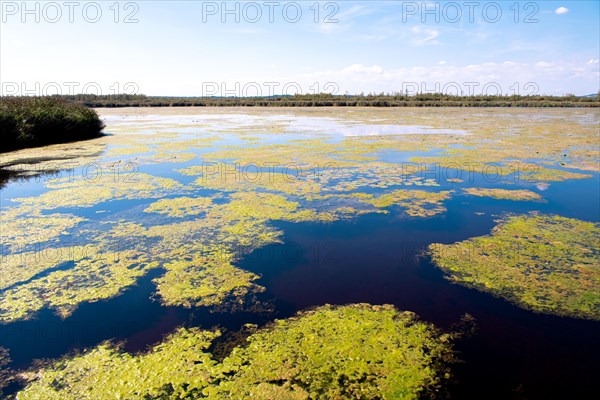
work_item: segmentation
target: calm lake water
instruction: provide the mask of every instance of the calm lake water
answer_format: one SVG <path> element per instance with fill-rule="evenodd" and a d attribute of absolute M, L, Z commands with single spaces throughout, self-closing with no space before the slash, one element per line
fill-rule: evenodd
<path fill-rule="evenodd" d="M 406 188 L 437 191 L 453 190 L 453 196 L 444 202 L 445 211 L 430 217 L 408 217 L 401 207 L 390 207 L 387 214 L 370 213 L 328 223 L 271 221 L 269 225 L 283 232 L 282 241 L 255 249 L 236 262 L 236 266 L 261 275 L 257 283 L 267 288 L 259 298 L 273 306 L 273 311 L 213 312 L 206 307 L 191 308 L 161 306 L 155 295 L 156 288 L 152 280 L 163 273 L 162 269 L 153 269 L 118 296 L 107 300 L 81 304 L 69 317 L 62 319 L 46 307 L 32 318 L 0 325 L 0 345 L 10 351 L 12 368 L 25 369 L 36 359 L 58 357 L 71 351 L 96 345 L 105 340 L 126 341 L 125 351 L 143 351 L 179 326 L 220 327 L 234 332 L 247 323 L 263 324 L 276 318 L 285 318 L 300 310 L 319 305 L 357 303 L 392 304 L 403 310 L 413 311 L 423 319 L 443 329 L 451 329 L 466 312 L 475 317 L 478 327 L 476 334 L 457 343 L 461 362 L 454 367 L 456 382 L 450 389 L 453 399 L 506 399 L 593 398 L 599 396 L 600 323 L 533 313 L 487 294 L 450 283 L 423 253 L 430 243 L 451 243 L 490 233 L 498 218 L 508 214 L 526 214 L 533 211 L 596 222 L 600 222 L 600 174 L 586 171 L 590 178 L 549 182 L 547 187 L 536 182 L 515 181 L 512 177 L 491 179 L 477 175 L 460 183 L 434 178 L 439 186 Z M 208 112 L 183 116 L 107 110 L 100 110 L 107 123 L 106 150 L 92 162 L 141 159 L 134 172 L 174 179 L 187 186 L 196 178 L 177 171 L 198 164 L 204 154 L 217 150 L 252 146 L 284 144 L 316 137 L 335 143 L 347 137 L 411 135 L 470 135 L 469 127 L 412 125 L 355 121 L 274 111 L 267 115 Z M 122 154 L 110 153 L 111 149 L 132 145 L 132 136 L 151 137 L 157 133 L 182 134 L 178 138 L 196 138 L 202 135 L 218 136 L 215 141 L 179 150 L 193 153 L 195 157 L 179 162 L 144 161 L 143 156 L 154 153 L 145 151 Z M 156 198 L 105 200 L 87 208 L 59 207 L 51 211 L 81 216 L 92 226 L 103 221 L 121 219 L 154 225 L 153 216 L 143 212 Z M 0 192 L 2 207 L 16 206 L 15 198 L 39 196 L 49 190 L 45 185 L 49 178 L 35 178 L 9 182 Z M 460 190 L 467 187 L 527 189 L 542 195 L 544 202 L 500 200 L 466 195 Z M 414 156 L 443 154 L 444 149 L 385 150 L 379 153 L 378 160 L 388 163 L 402 163 Z M 193 188 L 186 192 L 203 196 L 221 193 L 218 189 Z M 381 189 L 371 186 L 360 191 L 380 194 Z M 118 141 L 120 136 L 128 136 L 128 143 Z M 77 228 L 69 231 L 73 237 L 78 235 Z M 74 174 L 81 173 L 83 167 L 76 167 Z M 273 126 L 285 127 L 273 132 Z"/>

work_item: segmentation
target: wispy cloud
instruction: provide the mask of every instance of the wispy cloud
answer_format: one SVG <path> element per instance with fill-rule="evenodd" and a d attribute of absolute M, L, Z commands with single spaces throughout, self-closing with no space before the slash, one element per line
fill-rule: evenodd
<path fill-rule="evenodd" d="M 329 7 L 325 10 L 321 10 L 319 15 L 320 21 L 317 25 L 318 30 L 322 33 L 329 34 L 334 34 L 344 32 L 353 26 L 355 19 L 372 14 L 375 11 L 365 5 L 355 5 L 347 9 L 340 11 Z"/>
<path fill-rule="evenodd" d="M 439 43 L 435 40 L 440 34 L 439 30 L 431 28 L 427 28 L 419 26 L 413 26 L 410 31 L 417 35 L 413 40 L 413 45 L 419 46 L 424 45 L 437 44 Z"/>
<path fill-rule="evenodd" d="M 567 9 L 569 8 L 563 7 L 562 6 L 556 9 L 555 10 L 555 14 L 557 14 L 559 15 L 568 13 L 571 10 Z"/>

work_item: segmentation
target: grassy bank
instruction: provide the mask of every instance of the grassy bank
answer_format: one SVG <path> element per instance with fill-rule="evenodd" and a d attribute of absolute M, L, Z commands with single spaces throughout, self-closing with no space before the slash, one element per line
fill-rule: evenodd
<path fill-rule="evenodd" d="M 370 94 L 366 95 L 346 95 L 312 94 L 285 96 L 242 97 L 165 97 L 138 95 L 84 95 L 62 96 L 66 100 L 73 101 L 89 107 L 148 107 L 193 106 L 249 106 L 272 107 L 311 107 L 328 106 L 351 107 L 501 107 L 600 107 L 600 97 L 553 96 L 457 96 L 431 93 L 414 95 Z"/>
<path fill-rule="evenodd" d="M 0 152 L 8 151 L 28 147 L 33 147 L 57 143 L 61 143 L 98 137 L 104 126 L 96 112 L 79 103 L 69 102 L 64 99 L 52 97 L 0 97 Z"/>

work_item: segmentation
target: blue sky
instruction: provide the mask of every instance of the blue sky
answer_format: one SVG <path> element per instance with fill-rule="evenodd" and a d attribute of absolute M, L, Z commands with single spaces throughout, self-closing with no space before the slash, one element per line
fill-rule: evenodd
<path fill-rule="evenodd" d="M 81 2 L 71 8 L 63 2 L 27 2 L 26 11 L 20 2 L 1 1 L 2 23 L 0 30 L 0 80 L 3 94 L 94 92 L 105 94 L 128 91 L 154 95 L 246 95 L 325 91 L 338 93 L 401 92 L 489 93 L 556 94 L 574 93 L 580 95 L 595 93 L 600 89 L 600 30 L 600 2 L 592 1 L 455 1 L 333 1 L 261 2 L 141 1 L 116 3 L 112 1 Z"/>

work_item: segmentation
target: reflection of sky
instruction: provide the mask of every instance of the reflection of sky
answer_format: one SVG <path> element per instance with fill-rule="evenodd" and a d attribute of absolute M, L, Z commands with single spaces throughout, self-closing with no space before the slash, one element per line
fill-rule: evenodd
<path fill-rule="evenodd" d="M 206 123 L 220 123 L 219 130 L 251 128 L 254 132 L 257 127 L 267 127 L 271 124 L 282 125 L 286 127 L 286 131 L 295 133 L 324 134 L 347 136 L 407 135 L 412 134 L 448 134 L 465 135 L 467 131 L 456 129 L 438 129 L 427 126 L 413 125 L 379 124 L 348 123 L 347 121 L 334 118 L 297 116 L 281 114 L 277 115 L 220 114 L 201 114 L 197 115 L 165 116 L 161 115 L 129 116 L 104 116 L 103 120 L 112 127 L 119 128 L 132 124 L 146 129 L 136 130 L 136 133 L 149 133 L 153 131 L 172 130 L 174 125 L 178 127 L 178 132 L 193 132 L 203 128 Z"/>
<path fill-rule="evenodd" d="M 343 135 L 344 136 L 368 136 L 391 135 L 435 134 L 454 134 L 463 135 L 467 133 L 463 130 L 449 129 L 435 129 L 427 126 L 407 125 L 377 124 L 371 124 L 347 125 L 334 122 L 329 123 L 329 127 L 327 123 L 322 124 L 310 125 L 310 124 L 305 127 L 294 126 L 294 130 L 311 130 Z"/>

